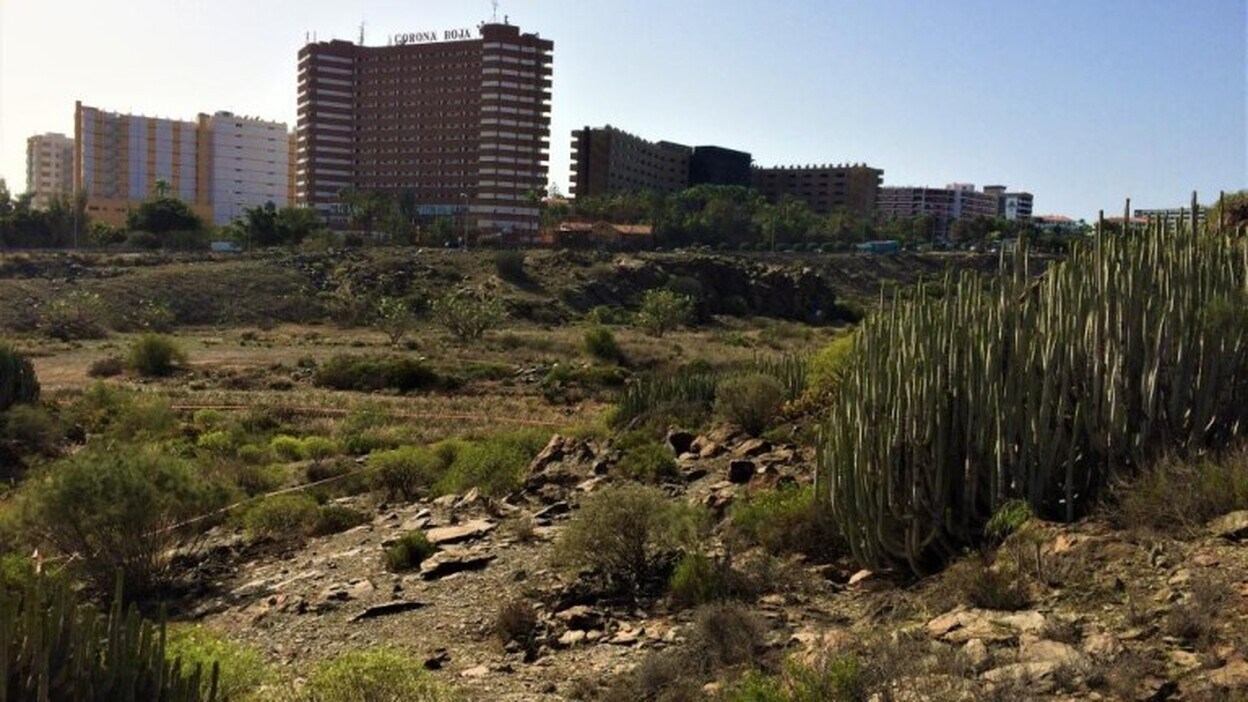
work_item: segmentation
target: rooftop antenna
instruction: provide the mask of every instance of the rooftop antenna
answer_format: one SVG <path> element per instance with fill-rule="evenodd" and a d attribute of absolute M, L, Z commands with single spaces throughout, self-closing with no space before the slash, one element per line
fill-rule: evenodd
<path fill-rule="evenodd" d="M 497 23 L 498 19 L 498 12 L 499 0 L 492 0 L 493 15 L 492 16 L 492 23 Z"/>
<path fill-rule="evenodd" d="M 365 28 L 366 22 L 362 21 L 359 28 L 359 45 L 363 46 L 365 42 Z"/>

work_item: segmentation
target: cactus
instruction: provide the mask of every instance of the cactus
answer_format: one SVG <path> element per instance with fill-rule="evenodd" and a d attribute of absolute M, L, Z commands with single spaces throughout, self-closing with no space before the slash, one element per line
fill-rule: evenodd
<path fill-rule="evenodd" d="M 123 613 L 119 591 L 107 616 L 99 613 L 93 606 L 81 604 L 66 581 L 35 577 L 19 592 L 4 592 L 0 602 L 0 702 L 28 700 L 79 700 L 87 702 L 117 700 L 159 700 L 163 702 L 212 702 L 216 697 L 218 669 L 215 663 L 205 686 L 200 668 L 183 672 L 179 660 L 169 661 L 165 655 L 165 626 L 144 619 L 133 606 Z"/>
<path fill-rule="evenodd" d="M 1078 518 L 1117 471 L 1130 471 L 1165 450 L 1194 451 L 1225 444 L 1242 430 L 1248 415 L 1248 242 L 1211 231 L 1194 231 L 1195 214 L 1174 227 L 1155 220 L 1143 234 L 1103 235 L 1033 281 L 1027 274 L 1027 252 L 1022 244 L 997 280 L 965 274 L 945 284 L 954 293 L 935 300 L 919 294 L 866 321 L 858 336 L 843 388 L 821 428 L 818 483 L 856 558 L 875 567 L 902 566 L 923 574 L 979 540 L 989 518 L 1005 501 L 1023 499 L 1044 518 L 1068 520 Z"/>
<path fill-rule="evenodd" d="M 0 413 L 16 404 L 31 403 L 38 400 L 40 388 L 34 369 L 29 360 L 7 346 L 0 345 Z"/>

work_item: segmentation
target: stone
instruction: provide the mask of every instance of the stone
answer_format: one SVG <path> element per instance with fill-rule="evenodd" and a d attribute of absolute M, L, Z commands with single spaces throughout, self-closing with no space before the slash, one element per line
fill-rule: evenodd
<path fill-rule="evenodd" d="M 495 559 L 495 555 L 455 548 L 451 548 L 434 554 L 422 562 L 420 569 L 421 577 L 427 580 L 437 579 L 456 573 L 467 571 L 481 570 Z"/>
<path fill-rule="evenodd" d="M 555 613 L 555 619 L 565 623 L 571 629 L 580 629 L 585 630 L 601 628 L 604 622 L 605 618 L 601 611 L 586 605 L 576 605 Z"/>
<path fill-rule="evenodd" d="M 722 445 L 716 442 L 705 439 L 698 449 L 697 454 L 700 459 L 704 459 L 713 458 L 722 454 L 725 450 Z"/>
<path fill-rule="evenodd" d="M 490 672 L 489 668 L 484 665 L 480 665 L 465 670 L 460 673 L 460 676 L 464 678 L 482 678 L 488 676 Z"/>
<path fill-rule="evenodd" d="M 1209 678 L 1214 684 L 1224 688 L 1240 690 L 1248 687 L 1248 662 L 1240 657 L 1228 661 L 1224 666 L 1211 672 Z"/>
<path fill-rule="evenodd" d="M 933 638 L 952 643 L 964 643 L 977 637 L 988 643 L 997 643 L 1015 640 L 1022 634 L 1037 634 L 1043 629 L 1045 622 L 1044 616 L 1034 611 L 1007 613 L 994 612 L 986 610 L 963 609 L 959 608 L 931 620 L 926 626 L 927 633 Z"/>
<path fill-rule="evenodd" d="M 474 520 L 459 525 L 429 529 L 425 533 L 430 543 L 436 546 L 441 546 L 460 543 L 480 538 L 488 534 L 495 529 L 497 525 L 487 520 Z"/>
<path fill-rule="evenodd" d="M 729 463 L 728 470 L 728 481 L 735 484 L 746 484 L 755 476 L 756 467 L 752 460 L 734 460 Z"/>
<path fill-rule="evenodd" d="M 744 458 L 752 458 L 760 456 L 771 450 L 771 443 L 763 439 L 755 438 L 746 441 L 737 447 L 734 455 Z"/>
<path fill-rule="evenodd" d="M 560 647 L 568 648 L 577 645 L 585 641 L 587 637 L 587 633 L 582 630 L 571 629 L 565 632 L 560 637 L 557 642 Z"/>
<path fill-rule="evenodd" d="M 992 660 L 991 654 L 986 644 L 980 639 L 975 638 L 968 641 L 963 648 L 963 653 L 968 663 L 976 673 L 983 672 L 991 664 Z"/>
<path fill-rule="evenodd" d="M 559 501 L 540 510 L 533 515 L 533 519 L 540 522 L 546 522 L 556 517 L 566 515 L 571 512 L 571 506 L 565 501 Z"/>
<path fill-rule="evenodd" d="M 382 604 L 369 607 L 353 617 L 348 621 L 357 622 L 387 616 L 404 613 L 425 607 L 423 602 L 398 600 Z"/>
<path fill-rule="evenodd" d="M 426 670 L 441 670 L 445 665 L 451 661 L 451 657 L 446 648 L 439 648 L 422 663 Z"/>
<path fill-rule="evenodd" d="M 1053 668 L 1064 666 L 1079 666 L 1086 663 L 1086 657 L 1081 651 L 1066 643 L 1043 639 L 1033 639 L 1029 637 L 1024 637 L 1019 648 L 1019 662 L 1026 663 L 1052 664 Z"/>
<path fill-rule="evenodd" d="M 695 482 L 707 476 L 709 472 L 706 468 L 699 467 L 697 468 L 693 468 L 685 471 L 684 476 L 685 481 L 689 483 Z"/>
<path fill-rule="evenodd" d="M 1168 656 L 1171 665 L 1185 673 L 1198 669 L 1203 665 L 1201 659 L 1197 654 L 1187 651 L 1179 649 L 1169 651 Z"/>
<path fill-rule="evenodd" d="M 1124 650 L 1123 644 L 1117 637 L 1110 633 L 1093 633 L 1085 637 L 1082 643 L 1082 650 L 1088 655 L 1095 659 L 1109 661 L 1118 657 Z"/>
<path fill-rule="evenodd" d="M 609 644 L 621 646 L 630 646 L 634 645 L 640 640 L 640 636 L 644 633 L 644 629 L 640 630 L 628 629 L 621 629 L 607 641 Z"/>
<path fill-rule="evenodd" d="M 695 436 L 691 432 L 680 430 L 673 430 L 666 436 L 666 442 L 677 456 L 690 452 L 693 444 L 695 440 Z"/>
<path fill-rule="evenodd" d="M 1209 522 L 1209 528 L 1213 535 L 1219 537 L 1234 541 L 1241 540 L 1248 537 L 1248 509 L 1232 512 Z"/>
<path fill-rule="evenodd" d="M 851 575 L 847 583 L 850 586 L 854 586 L 864 582 L 871 578 L 875 575 L 873 571 L 865 569 L 858 571 Z"/>

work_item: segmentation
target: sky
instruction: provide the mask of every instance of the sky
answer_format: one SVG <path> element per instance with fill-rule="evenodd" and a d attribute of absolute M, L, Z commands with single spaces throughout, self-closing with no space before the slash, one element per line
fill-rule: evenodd
<path fill-rule="evenodd" d="M 647 0 L 500 0 L 497 16 L 555 41 L 550 178 L 567 193 L 572 129 L 609 124 L 645 138 L 750 151 L 759 166 L 862 162 L 884 170 L 884 185 L 1000 184 L 1035 194 L 1035 211 L 1093 219 L 1099 209 L 1119 212 L 1128 196 L 1137 207 L 1172 207 L 1187 203 L 1195 189 L 1207 203 L 1221 190 L 1248 189 L 1248 0 Z M 72 134 L 74 100 L 107 110 L 186 119 L 220 110 L 294 123 L 296 54 L 307 37 L 357 39 L 363 22 L 366 44 L 383 46 L 392 33 L 474 27 L 493 16 L 490 0 L 0 0 L 0 175 L 14 192 L 25 189 L 25 140 L 32 134 L 55 131 Z"/>

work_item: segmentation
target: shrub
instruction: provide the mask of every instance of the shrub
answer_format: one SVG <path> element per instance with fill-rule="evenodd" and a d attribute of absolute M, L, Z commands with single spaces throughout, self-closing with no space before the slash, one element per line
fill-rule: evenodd
<path fill-rule="evenodd" d="M 635 317 L 636 325 L 652 336 L 661 337 L 667 332 L 692 322 L 694 311 L 694 304 L 691 298 L 666 289 L 651 289 L 644 294 L 641 306 Z"/>
<path fill-rule="evenodd" d="M 759 373 L 725 379 L 716 386 L 715 411 L 718 416 L 732 422 L 751 434 L 758 434 L 774 419 L 785 398 L 784 389 L 780 382 L 773 377 Z"/>
<path fill-rule="evenodd" d="M 854 334 L 846 334 L 838 337 L 811 357 L 808 363 L 807 392 L 813 395 L 826 397 L 835 393 L 847 374 L 855 337 Z"/>
<path fill-rule="evenodd" d="M 93 378 L 105 378 L 118 376 L 124 372 L 126 367 L 126 360 L 118 356 L 111 355 L 106 357 L 95 360 L 88 368 L 87 375 Z"/>
<path fill-rule="evenodd" d="M 0 416 L 0 436 L 26 452 L 51 456 L 57 452 L 57 446 L 63 433 L 60 423 L 43 407 L 35 405 L 17 405 L 4 414 Z"/>
<path fill-rule="evenodd" d="M 659 443 L 651 441 L 626 450 L 617 466 L 618 471 L 636 481 L 653 484 L 679 478 L 680 474 L 677 463 L 670 449 Z"/>
<path fill-rule="evenodd" d="M 42 332 L 51 337 L 63 341 L 104 338 L 107 334 L 107 328 L 105 308 L 102 300 L 98 294 L 79 290 L 75 290 L 55 299 L 44 309 L 39 325 Z"/>
<path fill-rule="evenodd" d="M 291 493 L 264 498 L 249 508 L 243 518 L 243 524 L 249 538 L 256 540 L 262 539 L 281 540 L 296 540 L 310 533 L 318 517 L 318 506 L 316 500 L 304 493 Z"/>
<path fill-rule="evenodd" d="M 500 278 L 514 282 L 524 282 L 527 278 L 527 273 L 525 267 L 525 253 L 520 250 L 503 250 L 496 253 L 494 257 L 494 263 L 496 272 Z"/>
<path fill-rule="evenodd" d="M 594 357 L 601 360 L 621 364 L 625 363 L 625 357 L 612 332 L 604 326 L 594 326 L 585 332 L 584 343 L 587 351 Z"/>
<path fill-rule="evenodd" d="M 685 555 L 677 565 L 669 582 L 669 591 L 674 601 L 679 605 L 685 607 L 697 606 L 729 598 L 735 594 L 734 575 L 728 565 L 703 554 L 692 553 Z"/>
<path fill-rule="evenodd" d="M 450 294 L 434 302 L 432 309 L 433 318 L 457 338 L 464 341 L 482 338 L 485 332 L 500 325 L 506 316 L 502 303 L 496 298 L 488 297 L 483 293 L 459 292 Z"/>
<path fill-rule="evenodd" d="M 522 645 L 527 649 L 535 643 L 539 622 L 537 609 L 525 599 L 514 599 L 503 604 L 495 617 L 494 630 L 500 641 L 504 643 L 515 642 Z"/>
<path fill-rule="evenodd" d="M 0 344 L 0 412 L 4 412 L 16 404 L 32 403 L 38 400 L 40 388 L 33 366 L 28 359 L 7 346 Z"/>
<path fill-rule="evenodd" d="M 187 461 L 146 448 L 111 447 L 107 450 L 87 450 L 51 465 L 41 476 L 28 482 L 22 490 L 30 508 L 28 519 L 31 530 L 65 554 L 78 554 L 76 564 L 84 576 L 99 592 L 111 592 L 119 570 L 126 593 L 140 598 L 169 583 L 175 574 L 169 569 L 169 551 L 187 531 L 171 528 L 187 518 L 204 513 L 225 503 L 228 495 L 222 487 L 205 481 Z"/>
<path fill-rule="evenodd" d="M 549 440 L 551 432 L 534 430 L 501 433 L 476 441 L 457 441 L 443 442 L 435 448 L 448 468 L 435 486 L 440 493 L 463 493 L 475 487 L 487 496 L 498 497 L 506 495 L 519 489 L 524 471 Z"/>
<path fill-rule="evenodd" d="M 186 354 L 170 337 L 154 334 L 143 334 L 131 344 L 128 356 L 128 364 L 132 370 L 144 377 L 162 377 L 170 375 L 177 364 L 185 362 Z"/>
<path fill-rule="evenodd" d="M 802 554 L 818 562 L 828 562 L 846 553 L 846 547 L 833 518 L 818 501 L 813 487 L 791 485 L 772 490 L 751 493 L 745 499 L 736 501 L 730 511 L 730 537 L 738 541 L 760 546 L 770 553 L 779 555 Z"/>
<path fill-rule="evenodd" d="M 383 297 L 378 300 L 373 320 L 375 327 L 386 334 L 392 346 L 397 346 L 412 326 L 414 322 L 414 316 L 409 304 L 402 299 L 390 297 Z"/>
<path fill-rule="evenodd" d="M 448 466 L 435 453 L 426 447 L 414 446 L 406 446 L 393 450 L 369 455 L 368 464 L 371 470 L 371 482 L 374 489 L 384 491 L 387 500 L 401 499 L 409 502 L 418 498 L 421 491 L 429 488 L 441 478 Z"/>
<path fill-rule="evenodd" d="M 754 662 L 763 647 L 763 626 L 749 608 L 739 603 L 723 602 L 704 605 L 695 613 L 690 643 L 709 662 L 708 669 L 741 665 Z"/>
<path fill-rule="evenodd" d="M 385 549 L 385 559 L 388 569 L 395 572 L 399 572 L 416 568 L 437 550 L 430 542 L 424 532 L 420 530 L 414 530 L 406 533 Z"/>
<path fill-rule="evenodd" d="M 602 305 L 598 305 L 589 310 L 586 314 L 586 320 L 598 326 L 615 325 L 625 324 L 629 322 L 630 317 L 627 311 L 620 307 Z"/>
<path fill-rule="evenodd" d="M 123 331 L 138 331 L 162 333 L 168 333 L 173 329 L 176 318 L 168 302 L 148 299 L 143 299 L 132 305 L 122 312 L 117 329 Z"/>
<path fill-rule="evenodd" d="M 299 458 L 319 462 L 336 455 L 341 451 L 338 444 L 331 439 L 320 436 L 309 436 L 301 439 L 299 450 Z"/>
<path fill-rule="evenodd" d="M 450 692 L 430 677 L 419 659 L 387 647 L 347 652 L 317 666 L 312 672 L 302 693 L 302 702 L 388 702 L 402 700 L 408 702 L 442 702 L 454 699 Z"/>
<path fill-rule="evenodd" d="M 658 573 L 668 556 L 693 541 L 704 526 L 704 515 L 690 506 L 670 501 L 658 489 L 634 485 L 603 489 L 589 496 L 565 529 L 557 546 L 560 560 L 569 566 L 594 569 L 605 581 L 607 586 L 628 593 L 637 593 Z"/>
<path fill-rule="evenodd" d="M 165 656 L 168 661 L 179 660 L 183 670 L 203 669 L 210 670 L 215 663 L 218 667 L 217 700 L 237 700 L 256 690 L 270 678 L 270 674 L 259 651 L 251 647 L 235 643 L 204 627 L 197 625 L 175 624 L 168 628 Z M 201 692 L 207 697 L 211 684 L 211 679 L 203 679 L 201 683 Z"/>
<path fill-rule="evenodd" d="M 277 435 L 270 442 L 269 447 L 273 454 L 280 459 L 290 462 L 300 460 L 302 448 L 302 442 L 297 438 L 287 435 Z"/>
<path fill-rule="evenodd" d="M 321 506 L 318 510 L 310 531 L 311 536 L 325 536 L 342 532 L 368 522 L 367 515 L 353 508 L 344 505 L 330 504 Z"/>
<path fill-rule="evenodd" d="M 991 610 L 1016 611 L 1030 605 L 1030 594 L 1025 580 L 1016 568 L 1003 563 L 990 565 L 983 554 L 975 554 L 951 565 L 943 575 L 945 585 L 960 603 Z"/>
<path fill-rule="evenodd" d="M 232 432 L 224 430 L 204 432 L 196 440 L 196 446 L 209 454 L 217 456 L 227 456 L 234 452 L 235 448 L 236 437 Z"/>
<path fill-rule="evenodd" d="M 1203 527 L 1209 520 L 1233 511 L 1248 509 L 1248 448 L 1241 447 L 1220 457 L 1189 460 L 1174 458 L 1162 459 L 1132 480 L 1121 483 L 1114 488 L 1109 514 L 1111 520 L 1119 527 L 1164 530 L 1180 525 L 1188 529 Z"/>
<path fill-rule="evenodd" d="M 1013 500 L 1003 503 L 985 526 L 985 534 L 998 543 L 1003 541 L 1009 536 L 1019 530 L 1034 516 L 1029 504 L 1021 500 Z"/>
<path fill-rule="evenodd" d="M 340 355 L 332 358 L 316 370 L 313 379 L 315 385 L 332 389 L 371 392 L 388 389 L 404 392 L 433 389 L 439 385 L 439 375 L 425 360 L 402 357 L 382 358 L 371 358 Z"/>

